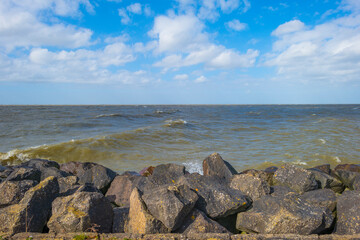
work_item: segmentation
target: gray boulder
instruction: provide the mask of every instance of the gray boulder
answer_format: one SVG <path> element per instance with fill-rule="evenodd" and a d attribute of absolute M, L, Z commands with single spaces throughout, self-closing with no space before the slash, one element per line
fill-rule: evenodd
<path fill-rule="evenodd" d="M 129 208 L 127 207 L 118 207 L 113 209 L 114 213 L 113 225 L 112 229 L 112 233 L 124 233 L 125 231 L 125 227 L 128 219 L 129 213 Z"/>
<path fill-rule="evenodd" d="M 309 171 L 313 173 L 316 181 L 317 181 L 319 188 L 325 189 L 326 188 L 332 189 L 335 192 L 339 193 L 343 192 L 343 191 L 345 187 L 343 183 L 339 180 L 337 178 L 330 176 L 332 175 L 327 174 L 320 170 L 316 169 L 309 169 Z"/>
<path fill-rule="evenodd" d="M 331 174 L 331 171 L 330 164 L 322 164 L 324 165 L 319 165 L 309 169 L 310 170 L 317 170 L 329 175 Z"/>
<path fill-rule="evenodd" d="M 68 162 L 60 165 L 60 170 L 70 173 L 73 175 L 78 176 L 78 177 L 84 174 L 85 172 L 86 171 L 97 165 L 96 163 L 86 162 Z"/>
<path fill-rule="evenodd" d="M 188 234 L 203 233 L 230 233 L 227 229 L 215 221 L 207 217 L 206 214 L 201 211 L 197 209 L 193 209 L 193 210 L 185 219 L 180 228 L 175 231 L 177 233 L 182 233 L 188 235 Z"/>
<path fill-rule="evenodd" d="M 354 234 L 359 234 L 360 232 L 360 191 L 355 190 L 353 191 L 347 191 L 340 195 L 337 200 L 337 213 L 336 234 L 347 234 L 349 235 Z"/>
<path fill-rule="evenodd" d="M 239 231 L 252 232 L 266 234 L 298 234 L 302 235 L 315 234 L 322 232 L 326 229 L 331 227 L 333 220 L 330 210 L 322 207 L 312 206 L 307 202 L 300 199 L 296 193 L 290 193 L 286 195 L 275 197 L 270 195 L 264 196 L 253 203 L 253 208 L 249 211 L 239 213 L 237 219 L 236 226 Z"/>
<path fill-rule="evenodd" d="M 244 194 L 248 196 L 254 201 L 265 195 L 271 194 L 270 193 L 270 187 L 267 181 L 257 177 L 251 175 L 245 174 L 236 174 L 238 175 L 233 175 L 233 176 L 230 181 L 230 187 L 234 189 L 236 189 L 240 191 Z"/>
<path fill-rule="evenodd" d="M 352 184 L 353 190 L 360 190 L 360 176 L 356 176 L 354 179 Z"/>
<path fill-rule="evenodd" d="M 245 174 L 262 179 L 262 180 L 267 182 L 270 186 L 271 184 L 272 186 L 273 178 L 274 173 L 270 172 L 263 171 L 261 170 L 249 169 L 242 172 L 241 173 L 241 174 Z"/>
<path fill-rule="evenodd" d="M 8 181 L 16 181 L 29 180 L 33 180 L 39 182 L 40 182 L 41 178 L 41 171 L 35 168 L 27 167 L 16 167 L 10 174 L 6 179 Z"/>
<path fill-rule="evenodd" d="M 360 174 L 359 172 L 351 171 L 340 169 L 333 171 L 333 175 L 339 179 L 345 186 L 351 190 L 353 190 L 353 185 L 354 181 Z"/>
<path fill-rule="evenodd" d="M 53 176 L 59 179 L 60 178 L 64 178 L 72 175 L 55 167 L 44 167 L 39 169 L 41 172 L 41 180 L 43 180 L 51 176 Z"/>
<path fill-rule="evenodd" d="M 137 184 L 138 180 L 139 182 L 141 178 L 145 178 L 142 176 L 129 174 L 126 174 L 118 176 L 115 177 L 105 195 L 109 200 L 111 202 L 121 207 L 130 206 L 130 195 L 133 189 Z"/>
<path fill-rule="evenodd" d="M 222 179 L 226 180 L 230 180 L 233 175 L 238 173 L 237 172 L 228 162 L 223 160 L 219 153 L 214 153 L 209 156 L 203 160 L 203 175 L 206 176 L 216 176 Z"/>
<path fill-rule="evenodd" d="M 276 196 L 283 196 L 289 193 L 294 193 L 296 192 L 288 187 L 284 186 L 272 186 L 270 192 L 271 190 L 271 196 L 275 197 Z"/>
<path fill-rule="evenodd" d="M 183 165 L 173 164 L 162 164 L 157 166 L 153 169 L 153 173 L 147 178 L 150 182 L 156 186 L 171 184 L 177 184 L 180 179 L 187 173 L 184 166 Z"/>
<path fill-rule="evenodd" d="M 60 167 L 60 166 L 57 162 L 43 159 L 31 159 L 28 161 L 24 162 L 21 164 L 19 165 L 22 167 L 26 167 L 35 168 L 41 170 L 43 168 L 55 168 L 59 169 Z"/>
<path fill-rule="evenodd" d="M 302 193 L 313 190 L 318 189 L 318 184 L 313 173 L 310 171 L 296 166 L 291 164 L 286 164 L 281 167 L 275 172 L 273 180 L 275 185 L 279 185 L 286 186 L 292 189 L 301 194 Z"/>
<path fill-rule="evenodd" d="M 164 224 L 151 215 L 146 206 L 141 196 L 141 192 L 136 188 L 134 188 L 130 196 L 130 206 L 128 222 L 125 229 L 125 233 L 138 234 L 146 234 L 167 233 L 171 231 L 167 228 L 166 228 Z"/>
<path fill-rule="evenodd" d="M 238 190 L 230 188 L 224 181 L 215 176 L 203 176 L 197 173 L 193 173 L 185 176 L 180 182 L 190 187 L 194 191 L 198 194 L 199 198 L 196 204 L 196 208 L 204 212 L 212 218 L 223 218 L 228 216 L 239 212 L 244 211 L 251 205 L 251 201 L 248 197 L 244 195 Z"/>
<path fill-rule="evenodd" d="M 352 172 L 356 172 L 360 173 L 360 165 L 358 164 L 339 164 L 341 165 L 337 165 L 334 169 L 335 171 L 339 170 L 343 170 Z"/>
<path fill-rule="evenodd" d="M 69 191 L 70 190 L 74 189 L 75 186 L 79 185 L 78 182 L 78 177 L 76 176 L 66 176 L 68 177 L 64 177 L 58 178 L 59 187 L 60 191 L 60 194 L 63 194 Z M 71 195 L 70 193 L 69 195 Z"/>
<path fill-rule="evenodd" d="M 112 231 L 113 210 L 109 201 L 101 193 L 95 192 L 77 192 L 72 195 L 58 198 L 52 203 L 52 215 L 47 224 L 50 231 L 56 233 L 79 232 L 89 231 L 89 228 L 96 227 L 97 231 L 103 233 L 108 233 Z"/>
<path fill-rule="evenodd" d="M 197 194 L 191 190 L 188 186 L 184 185 L 174 186 L 176 185 L 162 185 L 162 186 L 147 192 L 143 194 L 142 198 L 146 205 L 149 211 L 154 217 L 162 222 L 166 227 L 172 231 L 178 228 L 184 219 L 191 211 L 195 205 L 198 198 Z"/>
<path fill-rule="evenodd" d="M 101 165 L 96 164 L 92 167 L 91 168 L 86 170 L 82 175 L 78 175 L 80 184 L 91 183 L 96 187 L 104 194 L 105 194 L 114 178 L 115 178 L 117 174 L 113 171 L 112 170 Z"/>
<path fill-rule="evenodd" d="M 46 226 L 46 222 L 51 212 L 51 204 L 58 194 L 59 190 L 57 179 L 54 177 L 49 177 L 34 187 L 28 190 L 20 202 L 16 204 L 0 209 L 0 222 L 2 223 L 0 226 L 0 232 L 7 232 L 12 234 L 22 232 L 43 232 L 44 227 Z"/>
<path fill-rule="evenodd" d="M 320 189 L 316 190 L 307 192 L 300 196 L 301 199 L 306 201 L 313 206 L 316 206 L 328 208 L 331 212 L 335 212 L 337 202 L 337 198 L 335 192 L 330 189 Z"/>
<path fill-rule="evenodd" d="M 31 188 L 35 186 L 38 182 L 31 180 L 23 180 L 21 181 L 4 181 L 4 182 L 0 184 L 0 208 L 19 203 L 20 201 L 24 196 L 27 191 Z"/>

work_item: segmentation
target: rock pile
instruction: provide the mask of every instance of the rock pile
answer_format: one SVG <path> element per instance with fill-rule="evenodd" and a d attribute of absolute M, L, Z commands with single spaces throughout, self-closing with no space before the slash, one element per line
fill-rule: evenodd
<path fill-rule="evenodd" d="M 140 172 L 126 172 L 120 175 L 105 167 L 94 163 L 69 162 L 60 165 L 52 161 L 40 159 L 33 159 L 16 166 L 0 166 L 0 233 L 13 234 L 24 232 L 39 232 L 56 234 L 74 232 L 122 233 L 139 234 L 174 233 L 190 234 L 207 233 L 231 234 L 244 233 L 275 234 L 360 234 L 360 165 L 350 164 L 339 165 L 332 170 L 328 164 L 309 169 L 304 169 L 288 163 L 278 168 L 274 167 L 263 170 L 249 170 L 239 173 L 218 154 L 214 153 L 206 158 L 203 162 L 204 175 L 187 172 L 184 166 L 173 164 L 166 164 L 147 168 Z"/>

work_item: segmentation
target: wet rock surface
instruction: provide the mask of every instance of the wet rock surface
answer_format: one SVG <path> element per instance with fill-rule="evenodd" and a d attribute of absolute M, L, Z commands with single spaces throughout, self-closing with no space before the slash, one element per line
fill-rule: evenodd
<path fill-rule="evenodd" d="M 54 238 L 70 232 L 89 231 L 95 236 L 101 233 L 113 233 L 124 238 L 145 239 L 204 239 L 208 238 L 229 239 L 358 239 L 360 218 L 360 167 L 356 164 L 342 164 L 333 169 L 327 164 L 308 169 L 289 164 L 279 167 L 271 167 L 264 170 L 249 169 L 239 174 L 215 152 L 204 160 L 204 175 L 187 172 L 184 166 L 172 163 L 146 168 L 141 173 L 127 172 L 120 175 L 105 167 L 95 163 L 81 163 L 73 162 L 62 164 L 42 159 L 34 159 L 15 166 L 0 167 L 0 236 L 4 238 L 22 232 L 50 232 Z"/>

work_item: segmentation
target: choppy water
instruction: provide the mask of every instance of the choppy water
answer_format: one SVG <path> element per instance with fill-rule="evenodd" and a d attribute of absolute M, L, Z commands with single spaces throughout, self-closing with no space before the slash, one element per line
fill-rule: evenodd
<path fill-rule="evenodd" d="M 0 160 L 3 165 L 18 163 L 30 158 L 44 158 L 60 162 L 75 161 L 90 161 L 102 164 L 120 172 L 127 170 L 140 170 L 146 166 L 169 162 L 185 164 L 190 171 L 200 171 L 202 160 L 211 153 L 218 152 L 238 170 L 254 167 L 259 168 L 290 162 L 307 166 L 329 163 L 333 166 L 340 163 L 360 163 L 360 105 L 238 105 L 188 106 L 182 105 L 160 106 L 0 106 Z"/>

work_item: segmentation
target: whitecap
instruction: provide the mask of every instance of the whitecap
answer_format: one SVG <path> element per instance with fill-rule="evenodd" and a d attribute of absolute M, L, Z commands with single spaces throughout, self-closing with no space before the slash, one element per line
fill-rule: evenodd
<path fill-rule="evenodd" d="M 321 143 L 322 144 L 326 144 L 326 140 L 321 138 L 319 139 L 318 139 Z"/>
<path fill-rule="evenodd" d="M 340 158 L 337 156 L 333 157 L 334 159 L 337 163 L 341 163 L 342 162 Z"/>
<path fill-rule="evenodd" d="M 302 161 L 299 159 L 295 160 L 297 161 L 293 161 L 294 164 L 301 165 L 309 165 L 307 163 Z"/>
<path fill-rule="evenodd" d="M 194 161 L 196 160 L 188 162 L 183 163 L 183 164 L 188 172 L 191 173 L 196 173 L 203 174 L 202 163 L 198 161 Z"/>

